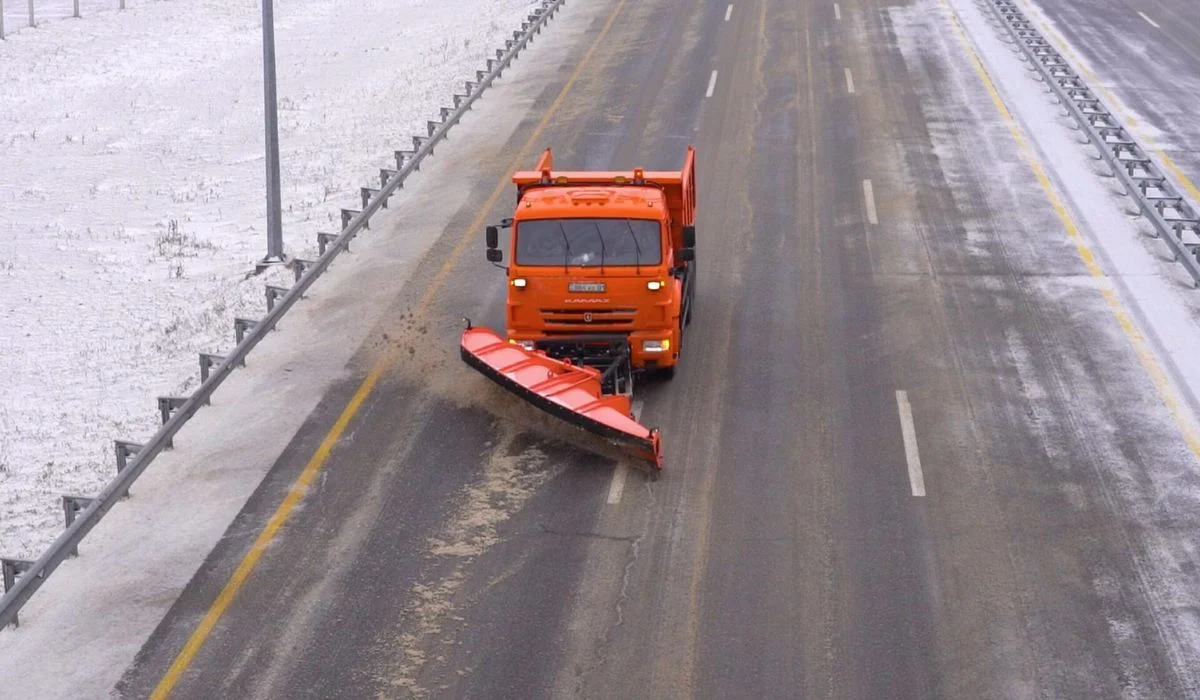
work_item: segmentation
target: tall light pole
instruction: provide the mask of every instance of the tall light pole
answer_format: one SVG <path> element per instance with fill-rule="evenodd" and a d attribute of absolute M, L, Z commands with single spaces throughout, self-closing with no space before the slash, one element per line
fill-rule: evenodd
<path fill-rule="evenodd" d="M 278 127 L 273 12 L 273 0 L 262 0 L 263 54 L 266 160 L 267 218 L 267 255 L 259 264 L 259 269 L 269 265 L 287 262 L 283 250 L 281 213 L 281 196 Z"/>

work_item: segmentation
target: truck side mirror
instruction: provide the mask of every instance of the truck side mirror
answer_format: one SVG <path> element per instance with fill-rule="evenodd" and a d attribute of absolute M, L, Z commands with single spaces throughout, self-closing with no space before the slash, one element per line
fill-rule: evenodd
<path fill-rule="evenodd" d="M 686 248 L 675 251 L 675 260 L 678 262 L 690 262 L 695 260 L 695 252 L 693 248 Z"/>
<path fill-rule="evenodd" d="M 694 248 L 696 244 L 695 231 L 695 225 L 685 225 L 682 230 L 683 236 L 683 248 Z"/>
<path fill-rule="evenodd" d="M 500 263 L 503 259 L 503 252 L 497 248 L 489 248 L 486 252 L 487 260 L 492 263 Z"/>
<path fill-rule="evenodd" d="M 489 249 L 494 249 L 498 248 L 498 228 L 495 226 L 486 226 L 485 233 L 486 244 Z M 489 254 L 489 260 L 491 259 Z"/>

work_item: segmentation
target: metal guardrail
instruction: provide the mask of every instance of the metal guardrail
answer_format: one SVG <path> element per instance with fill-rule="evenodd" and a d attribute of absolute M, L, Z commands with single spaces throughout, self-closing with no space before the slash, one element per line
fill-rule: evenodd
<path fill-rule="evenodd" d="M 201 354 L 202 383 L 190 397 L 159 397 L 158 404 L 164 424 L 146 444 L 116 441 L 118 474 L 95 498 L 70 497 L 70 506 L 64 505 L 68 527 L 36 562 L 10 559 L 0 560 L 6 592 L 0 600 L 0 628 L 18 623 L 18 612 L 60 563 L 77 552 L 81 541 L 120 499 L 128 495 L 131 486 L 163 449 L 170 449 L 174 435 L 208 402 L 215 391 L 239 365 L 244 365 L 246 356 L 276 325 L 361 230 L 368 228 L 369 221 L 419 166 L 453 127 L 549 21 L 566 0 L 542 0 L 540 5 L 487 64 L 486 70 L 477 71 L 475 81 L 465 82 L 465 94 L 453 94 L 454 107 L 440 109 L 440 120 L 427 122 L 427 135 L 414 137 L 412 150 L 395 151 L 396 168 L 380 170 L 380 188 L 362 188 L 363 207 L 361 211 L 342 210 L 343 231 L 334 238 L 319 233 L 321 255 L 316 261 L 304 261 L 296 269 L 296 283 L 281 294 L 278 287 L 267 288 L 269 313 L 260 321 L 235 319 L 236 348 L 226 355 Z"/>
<path fill-rule="evenodd" d="M 1041 34 L 1019 8 L 1014 0 L 979 0 L 979 4 L 990 8 L 1044 82 L 1048 84 L 1068 113 L 1078 124 L 1130 196 L 1137 202 L 1139 212 L 1154 225 L 1155 237 L 1166 240 L 1175 261 L 1181 262 L 1192 278 L 1194 285 L 1200 287 L 1200 223 L 1195 204 L 1186 200 L 1176 187 L 1067 61 Z"/>

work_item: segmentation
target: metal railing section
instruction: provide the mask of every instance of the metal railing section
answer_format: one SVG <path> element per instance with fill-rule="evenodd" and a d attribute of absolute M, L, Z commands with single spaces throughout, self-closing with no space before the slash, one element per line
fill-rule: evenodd
<path fill-rule="evenodd" d="M 396 168 L 380 169 L 379 188 L 361 188 L 362 210 L 341 210 L 342 230 L 338 235 L 318 234 L 319 256 L 316 261 L 294 261 L 295 283 L 287 289 L 270 285 L 266 290 L 267 312 L 262 320 L 234 319 L 236 347 L 224 355 L 200 354 L 201 385 L 189 397 L 158 397 L 163 424 L 150 440 L 142 444 L 121 440 L 116 441 L 117 475 L 96 497 L 64 496 L 65 530 L 36 562 L 0 557 L 5 593 L 0 600 L 0 628 L 18 623 L 18 612 L 62 561 L 77 553 L 80 542 L 121 498 L 127 496 L 133 483 L 162 451 L 171 447 L 173 438 L 238 366 L 244 366 L 247 355 L 276 325 L 359 233 L 369 227 L 369 221 L 387 202 L 462 117 L 532 40 L 564 4 L 566 0 L 542 0 L 540 5 L 486 65 L 486 69 L 477 71 L 474 81 L 466 81 L 464 93 L 453 95 L 453 107 L 440 108 L 440 120 L 427 122 L 427 134 L 412 138 L 412 149 L 395 151 Z"/>
<path fill-rule="evenodd" d="M 1194 286 L 1200 286 L 1200 223 L 1195 204 L 1187 201 L 1164 173 L 1067 61 L 1038 31 L 1013 0 L 979 0 L 979 4 L 987 6 L 1000 21 L 1028 61 L 1066 109 L 1066 116 L 1072 117 L 1123 186 L 1126 194 L 1136 201 L 1139 213 L 1152 223 L 1155 237 L 1165 240 L 1175 261 L 1181 262 L 1192 278 Z"/>

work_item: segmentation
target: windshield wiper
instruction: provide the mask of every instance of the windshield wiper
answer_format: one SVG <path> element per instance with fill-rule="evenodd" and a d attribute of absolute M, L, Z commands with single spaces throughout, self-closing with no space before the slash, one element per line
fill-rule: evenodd
<path fill-rule="evenodd" d="M 565 250 L 564 261 L 564 273 L 569 273 L 570 251 L 569 240 L 561 219 L 557 219 L 556 222 L 558 225 L 564 241 Z"/>
<path fill-rule="evenodd" d="M 635 247 L 635 270 L 636 274 L 640 275 L 640 246 L 638 243 L 636 235 L 629 219 L 624 219 Z"/>
<path fill-rule="evenodd" d="M 597 221 L 593 219 L 592 223 L 596 230 L 600 243 L 601 252 L 600 265 L 601 273 L 604 274 L 604 263 L 606 256 L 606 250 L 603 235 Z"/>

